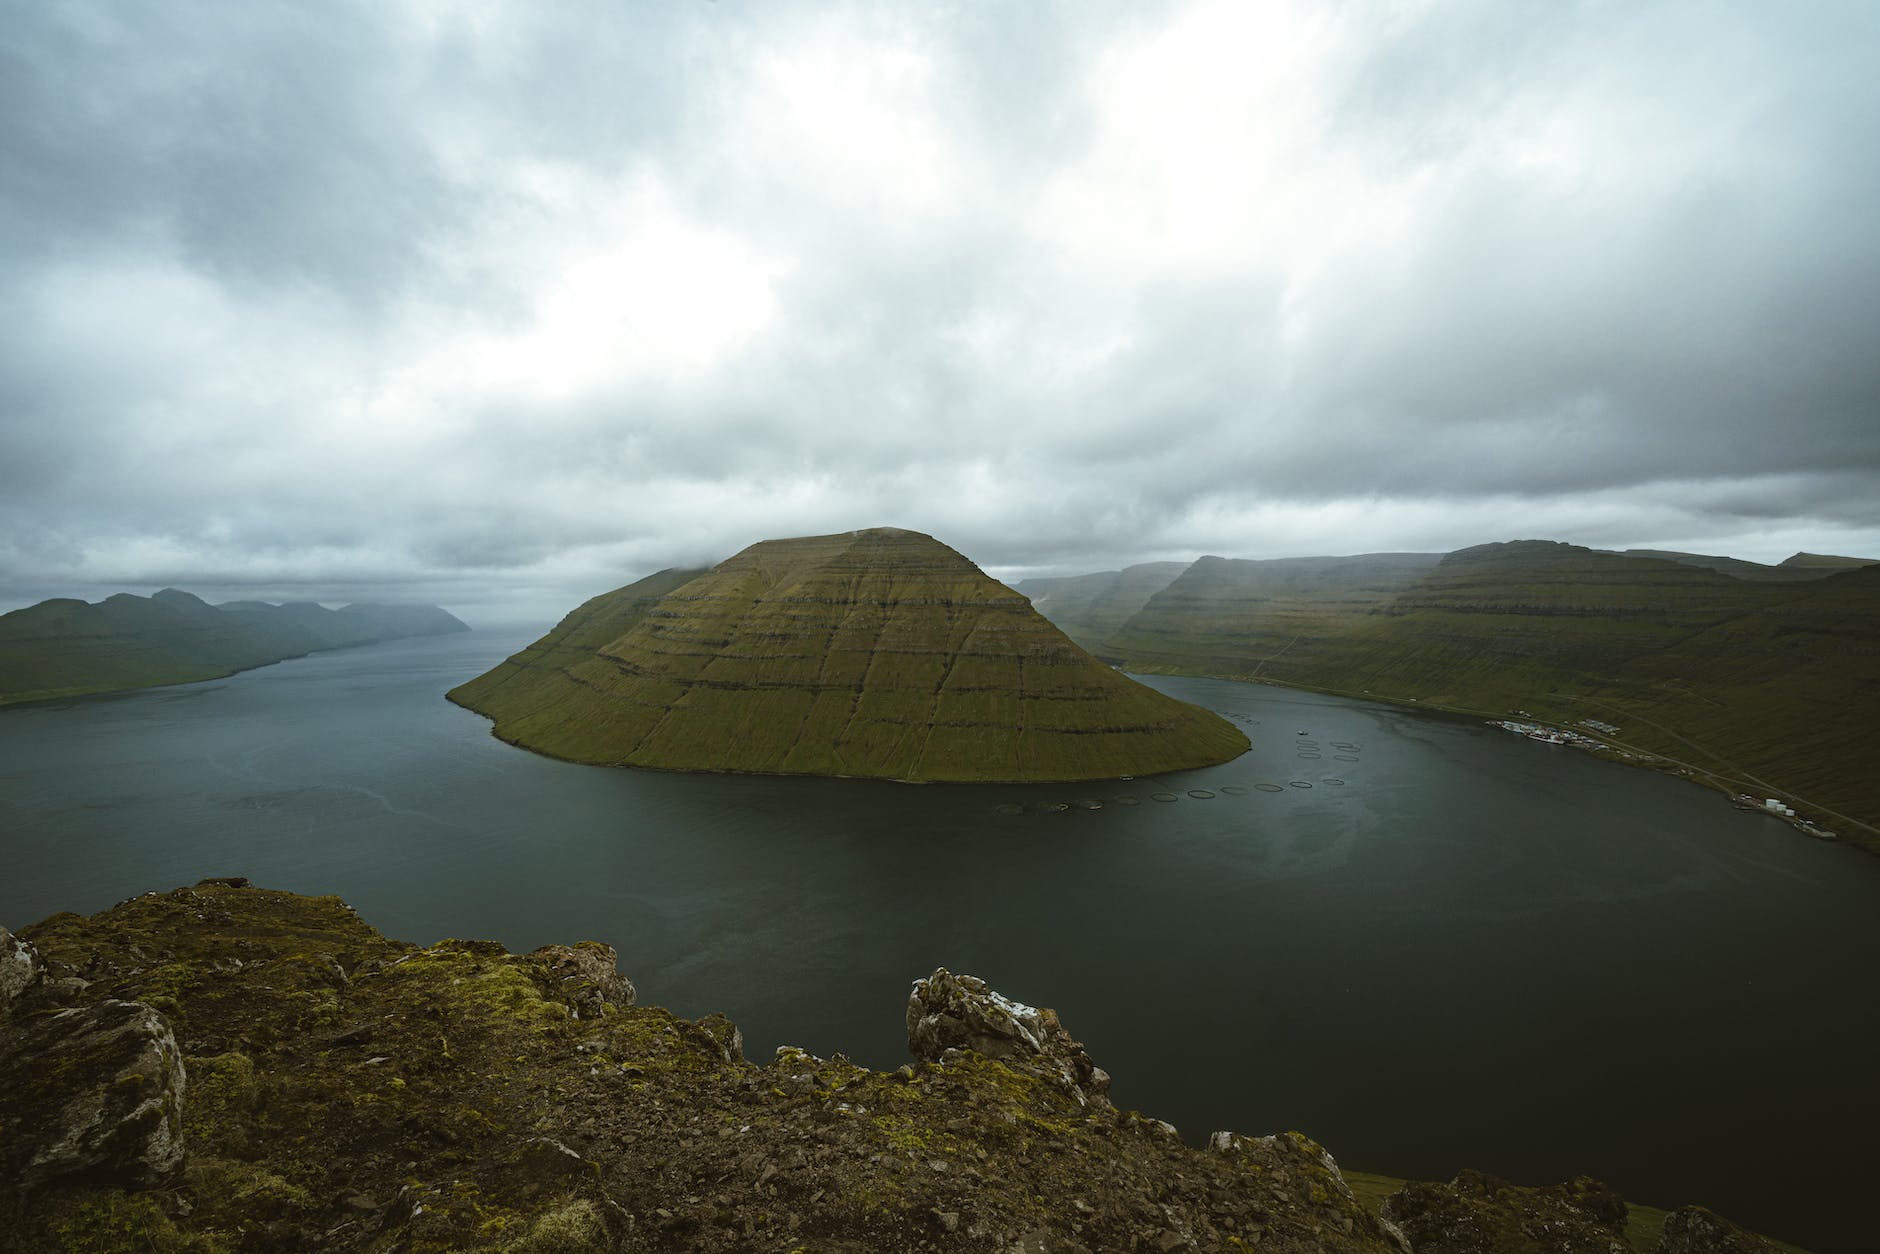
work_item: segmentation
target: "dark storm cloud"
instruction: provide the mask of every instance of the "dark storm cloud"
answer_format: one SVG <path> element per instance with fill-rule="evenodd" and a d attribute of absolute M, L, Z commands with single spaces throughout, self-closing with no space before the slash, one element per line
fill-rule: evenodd
<path fill-rule="evenodd" d="M 774 536 L 888 523 L 918 527 L 1009 573 L 1172 557 L 1445 548 L 1518 534 L 1778 558 L 1794 548 L 1880 550 L 1880 235 L 1870 223 L 1880 193 L 1880 18 L 1868 5 L 1078 4 L 941 8 L 723 0 L 709 5 L 18 5 L 0 53 L 0 593 L 163 580 L 273 589 L 410 586 L 488 601 L 498 585 L 553 601 Z"/>
<path fill-rule="evenodd" d="M 190 268 L 228 285 L 311 282 L 365 302 L 384 298 L 427 264 L 426 246 L 472 207 L 477 189 L 450 178 L 411 121 L 419 111 L 410 58 L 372 6 L 202 5 L 47 5 L 8 26 L 4 118 L 10 217 L 39 244 L 69 249 L 172 246 Z"/>

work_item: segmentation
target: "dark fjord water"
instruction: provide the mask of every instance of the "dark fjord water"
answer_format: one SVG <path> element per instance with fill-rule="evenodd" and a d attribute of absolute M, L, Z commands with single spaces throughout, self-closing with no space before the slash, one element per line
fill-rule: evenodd
<path fill-rule="evenodd" d="M 342 895 L 386 934 L 426 943 L 448 935 L 496 938 L 515 950 L 589 937 L 613 943 L 645 1000 L 691 1015 L 728 1010 L 758 1059 L 783 1041 L 889 1068 L 905 1059 L 901 1019 L 908 982 L 939 964 L 981 975 L 1012 997 L 1053 1006 L 1114 1077 L 1118 1101 L 1171 1120 L 1193 1140 L 1212 1129 L 1309 1131 L 1351 1167 L 1443 1179 L 1465 1164 L 1536 1184 L 1589 1171 L 1642 1202 L 1699 1202 L 1821 1250 L 1860 1247 L 1880 1108 L 1870 1049 L 1880 1037 L 1880 860 L 1806 839 L 1684 783 L 1523 740 L 1473 722 L 1223 681 L 1152 680 L 1157 687 L 1242 720 L 1254 751 L 1216 770 L 1099 786 L 972 787 L 678 775 L 569 766 L 505 746 L 440 694 L 523 644 L 524 636 L 479 633 L 319 655 L 207 684 L 0 712 L 0 922 L 16 927 L 57 910 L 95 911 L 133 893 L 237 873 L 271 887 Z"/>

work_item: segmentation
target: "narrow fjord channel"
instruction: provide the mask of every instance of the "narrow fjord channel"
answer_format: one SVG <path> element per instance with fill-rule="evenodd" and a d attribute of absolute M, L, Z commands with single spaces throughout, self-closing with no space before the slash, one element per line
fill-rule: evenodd
<path fill-rule="evenodd" d="M 589 937 L 615 944 L 643 999 L 691 1015 L 727 1010 L 758 1060 L 784 1041 L 890 1068 L 904 1059 L 901 1016 L 909 981 L 941 965 L 981 975 L 1010 996 L 1055 1007 L 1114 1079 L 1118 1102 L 1173 1121 L 1193 1140 L 1216 1128 L 1309 1131 L 1350 1167 L 1438 1179 L 1467 1164 L 1534 1184 L 1586 1171 L 1653 1205 L 1699 1201 L 1776 1235 L 1829 1251 L 1859 1244 L 1880 1094 L 1866 1059 L 1880 1026 L 1870 973 L 1880 967 L 1880 860 L 1808 839 L 1686 784 L 1454 719 L 1278 689 L 1205 680 L 1149 679 L 1154 687 L 1236 718 L 1254 741 L 1250 754 L 1210 771 L 1097 785 L 998 787 L 665 774 L 573 766 L 510 748 L 441 696 L 539 632 L 415 639 L 310 657 L 211 683 L 0 712 L 0 922 L 10 927 L 219 874 L 348 900 L 380 931 L 414 941 L 487 936 L 517 950 Z"/>

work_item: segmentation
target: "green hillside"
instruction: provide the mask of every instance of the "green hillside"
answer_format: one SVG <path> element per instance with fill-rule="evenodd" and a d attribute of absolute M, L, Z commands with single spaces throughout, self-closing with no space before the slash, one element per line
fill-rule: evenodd
<path fill-rule="evenodd" d="M 1564 725 L 1590 718 L 1621 727 L 1616 739 L 1729 790 L 1785 798 L 1852 841 L 1880 845 L 1880 774 L 1871 769 L 1877 742 L 1872 713 L 1880 707 L 1880 566 L 1855 566 L 1802 581 L 1747 580 L 1684 561 L 1599 552 L 1566 544 L 1525 541 L 1460 550 L 1394 588 L 1407 569 L 1388 564 L 1370 578 L 1332 578 L 1315 589 L 1303 578 L 1292 597 L 1273 594 L 1278 582 L 1263 564 L 1202 559 L 1153 599 L 1098 651 L 1131 669 L 1250 678 L 1500 717 L 1515 709 Z"/>
<path fill-rule="evenodd" d="M 1351 556 L 1253 560 L 1201 557 L 1092 651 L 1107 659 L 1126 663 L 1130 669 L 1243 677 L 1263 676 L 1270 661 L 1323 637 L 1346 632 L 1353 621 L 1385 606 L 1438 564 L 1440 554 L 1394 553 Z"/>
<path fill-rule="evenodd" d="M 1837 571 L 1866 567 L 1880 564 L 1880 559 L 1815 554 L 1800 551 L 1781 562 L 1779 567 L 1798 570 Z"/>
<path fill-rule="evenodd" d="M 211 679 L 317 651 L 413 635 L 468 630 L 460 621 L 433 606 L 350 606 L 338 612 L 305 602 L 278 606 L 250 600 L 215 607 L 188 593 L 168 588 L 147 598 L 121 593 L 94 604 L 72 599 L 51 600 L 0 616 L 0 705 Z"/>
<path fill-rule="evenodd" d="M 1145 605 L 1150 597 L 1163 590 L 1186 568 L 1181 562 L 1160 562 L 1135 565 L 1123 570 L 1060 578 L 1039 578 L 1021 582 L 1014 587 L 1079 646 L 1093 651 Z"/>
<path fill-rule="evenodd" d="M 1818 566 L 1794 563 L 1792 559 L 1773 566 L 1725 556 L 1694 554 L 1671 550 L 1628 549 L 1621 552 L 1623 556 L 1661 559 L 1704 567 L 1741 579 L 1751 580 L 1796 581 L 1819 579 L 1845 566 Z"/>
<path fill-rule="evenodd" d="M 759 543 L 700 575 L 671 570 L 587 602 L 536 644 L 448 695 L 493 719 L 497 736 L 521 746 L 581 762 L 677 769 L 845 775 L 918 780 L 1062 780 L 1107 778 L 1213 764 L 1244 752 L 1247 739 L 1222 718 L 1155 693 L 1092 659 L 1032 609 L 1024 597 L 989 578 L 967 559 L 924 534 L 887 528 Z"/>

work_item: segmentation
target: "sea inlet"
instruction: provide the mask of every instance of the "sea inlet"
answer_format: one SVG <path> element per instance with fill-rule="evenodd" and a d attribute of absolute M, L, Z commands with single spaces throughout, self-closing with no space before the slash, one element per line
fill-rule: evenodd
<path fill-rule="evenodd" d="M 723 1009 L 741 1025 L 753 1059 L 784 1042 L 890 1069 L 905 1059 L 901 1018 L 910 981 L 940 965 L 980 975 L 1013 998 L 1053 1007 L 1115 1079 L 1114 1096 L 1201 1139 L 1212 1129 L 1308 1131 L 1350 1168 L 1433 1179 L 1468 1165 L 1531 1184 L 1587 1172 L 1652 1205 L 1702 1202 L 1751 1226 L 1822 1251 L 1863 1247 L 1880 1092 L 1870 1058 L 1880 1034 L 1880 859 L 1812 840 L 1698 787 L 1459 719 L 1254 685 L 1153 677 L 1146 682 L 1241 722 L 1254 750 L 1216 769 L 1097 785 L 1000 787 L 672 774 L 568 765 L 507 746 L 442 695 L 540 632 L 415 639 L 315 656 L 196 685 L 0 711 L 0 923 L 15 928 L 59 910 L 94 912 L 130 895 L 235 874 L 272 888 L 341 895 L 387 935 L 427 943 L 448 936 L 497 939 L 513 950 L 591 937 L 615 945 L 643 1000 L 692 1016 Z"/>

